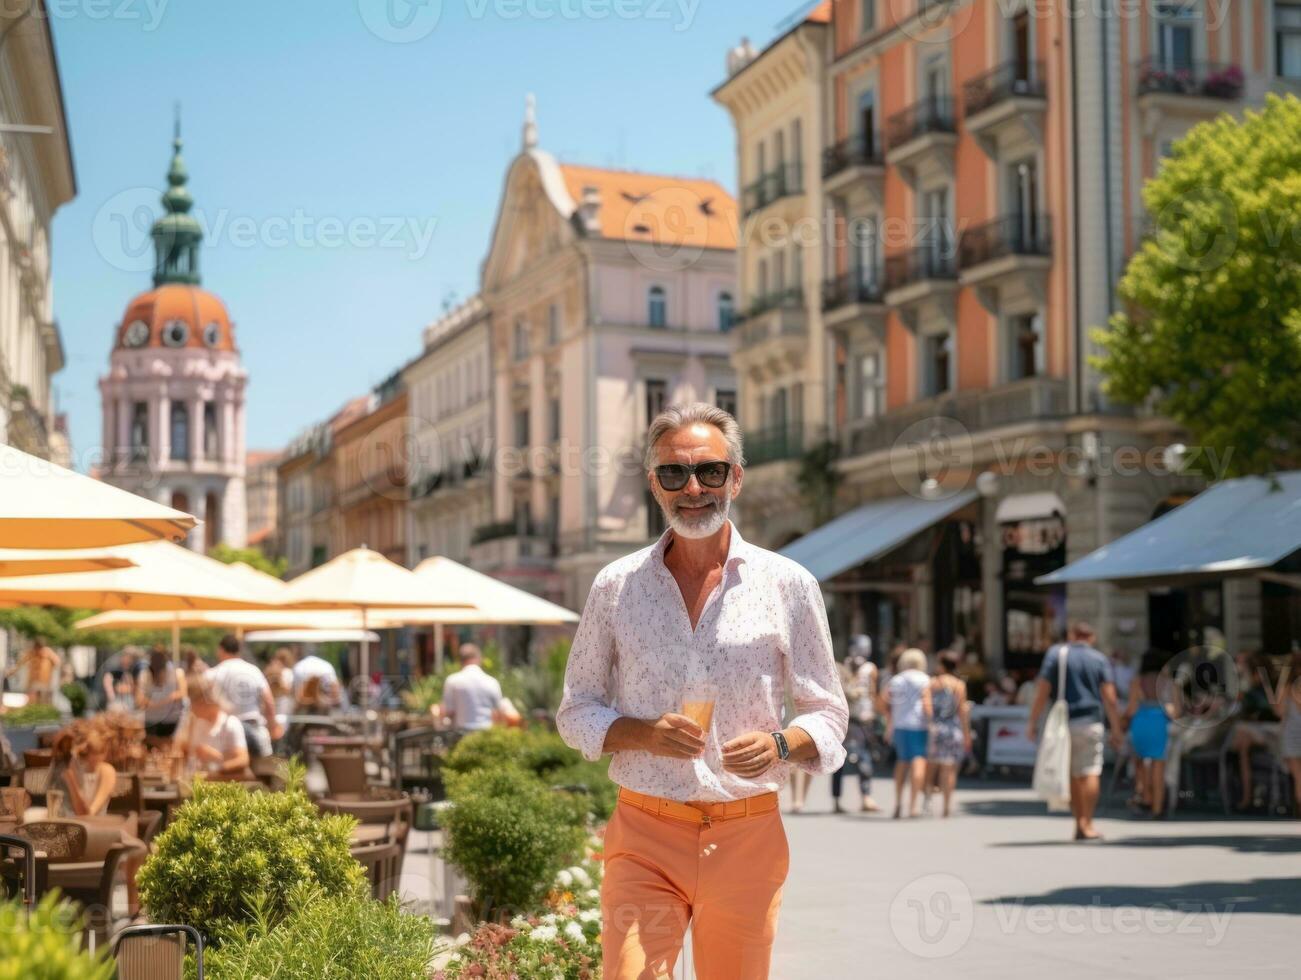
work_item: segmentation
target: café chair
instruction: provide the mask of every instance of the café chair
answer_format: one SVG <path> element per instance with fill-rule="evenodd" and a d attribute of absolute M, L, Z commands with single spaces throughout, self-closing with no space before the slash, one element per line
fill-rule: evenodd
<path fill-rule="evenodd" d="M 197 980 L 204 980 L 204 944 L 202 935 L 191 926 L 172 924 L 147 924 L 124 927 L 115 937 L 113 948 L 118 980 L 183 980 L 187 939 L 193 947 Z"/>

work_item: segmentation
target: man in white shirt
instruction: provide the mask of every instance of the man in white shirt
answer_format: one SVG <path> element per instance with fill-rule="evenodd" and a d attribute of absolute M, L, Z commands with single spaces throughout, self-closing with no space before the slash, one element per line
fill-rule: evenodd
<path fill-rule="evenodd" d="M 848 710 L 836 667 L 822 592 L 815 577 L 792 560 L 745 542 L 727 515 L 741 488 L 743 456 L 740 429 L 732 415 L 709 404 L 670 408 L 655 418 L 647 434 L 645 467 L 650 488 L 670 527 L 656 543 L 605 566 L 593 582 L 571 649 L 556 724 L 562 739 L 592 761 L 612 753 L 609 777 L 620 786 L 619 803 L 606 829 L 602 908 L 603 978 L 617 980 L 672 975 L 690 922 L 697 975 L 730 980 L 767 980 L 789 855 L 777 795 L 794 770 L 831 774 L 844 764 Z M 782 718 L 787 694 L 797 716 Z"/>
<path fill-rule="evenodd" d="M 283 733 L 275 713 L 274 701 L 268 682 L 260 669 L 240 656 L 240 641 L 228 633 L 220 640 L 217 651 L 218 663 L 208 672 L 218 692 L 230 706 L 229 713 L 240 721 L 244 728 L 250 756 L 254 758 L 270 756 L 272 752 L 272 741 L 279 738 Z"/>
<path fill-rule="evenodd" d="M 292 669 L 295 700 L 300 703 L 304 703 L 304 690 L 309 680 L 315 680 L 317 684 L 317 695 L 312 707 L 335 707 L 343 704 L 343 691 L 334 667 L 329 662 L 314 654 L 310 654 L 297 660 Z"/>
<path fill-rule="evenodd" d="M 476 645 L 468 643 L 460 646 L 457 657 L 462 669 L 449 675 L 444 685 L 441 715 L 451 727 L 464 731 L 477 731 L 486 729 L 502 719 L 505 708 L 501 687 L 497 680 L 482 669 L 482 653 Z"/>

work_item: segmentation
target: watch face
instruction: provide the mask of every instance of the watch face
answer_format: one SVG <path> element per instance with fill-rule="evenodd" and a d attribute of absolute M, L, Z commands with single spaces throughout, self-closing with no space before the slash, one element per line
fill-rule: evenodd
<path fill-rule="evenodd" d="M 130 347 L 139 347 L 143 345 L 147 342 L 150 333 L 148 325 L 142 321 L 138 320 L 132 322 L 127 328 L 124 334 L 124 343 Z"/>
<path fill-rule="evenodd" d="M 220 330 L 219 325 L 215 322 L 210 322 L 203 328 L 203 340 L 206 346 L 213 348 L 217 346 L 220 340 Z"/>
<path fill-rule="evenodd" d="M 163 329 L 163 340 L 168 346 L 179 347 L 185 344 L 189 335 L 189 328 L 186 322 L 178 319 L 167 322 Z"/>

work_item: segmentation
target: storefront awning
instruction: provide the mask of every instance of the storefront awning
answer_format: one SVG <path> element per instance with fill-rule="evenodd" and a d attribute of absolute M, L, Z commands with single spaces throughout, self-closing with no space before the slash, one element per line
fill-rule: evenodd
<path fill-rule="evenodd" d="M 1124 584 L 1171 584 L 1177 581 L 1247 574 L 1269 568 L 1301 548 L 1301 472 L 1276 474 L 1277 490 L 1269 478 L 1251 477 L 1220 482 L 1175 509 L 1061 569 L 1036 579 L 1039 585 L 1087 581 L 1109 581 Z"/>
<path fill-rule="evenodd" d="M 1034 492 L 1010 495 L 998 503 L 995 517 L 996 523 L 1003 524 L 1066 515 L 1066 508 L 1058 495 L 1052 492 Z"/>
<path fill-rule="evenodd" d="M 903 496 L 868 503 L 842 515 L 786 546 L 780 553 L 804 566 L 820 581 L 825 581 L 856 565 L 881 555 L 977 499 L 976 491 L 965 491 L 956 495 L 934 500 Z"/>

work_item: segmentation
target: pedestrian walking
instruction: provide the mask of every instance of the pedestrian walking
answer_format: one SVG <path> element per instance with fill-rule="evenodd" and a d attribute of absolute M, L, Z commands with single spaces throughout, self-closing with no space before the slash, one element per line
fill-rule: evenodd
<path fill-rule="evenodd" d="M 1067 702 L 1070 728 L 1070 803 L 1075 825 L 1075 840 L 1102 839 L 1092 824 L 1100 792 L 1100 775 L 1103 767 L 1104 715 L 1111 726 L 1113 743 L 1118 748 L 1122 744 L 1123 723 L 1119 713 L 1111 661 L 1093 646 L 1095 635 L 1089 624 L 1080 622 L 1070 626 L 1068 643 L 1055 646 L 1046 653 L 1036 684 L 1026 735 L 1032 741 L 1038 741 L 1039 725 L 1050 700 L 1063 696 Z M 1059 662 L 1064 658 L 1064 695 L 1059 692 Z"/>
<path fill-rule="evenodd" d="M 669 527 L 656 543 L 605 566 L 593 583 L 572 645 L 556 725 L 563 739 L 593 761 L 612 753 L 608 776 L 622 788 L 604 839 L 602 975 L 606 980 L 672 976 L 690 924 L 696 975 L 714 980 L 767 979 L 789 855 L 777 794 L 794 769 L 830 774 L 842 766 L 848 713 L 834 661 L 829 626 L 820 586 L 814 577 L 793 561 L 746 542 L 727 517 L 743 482 L 742 432 L 731 414 L 708 404 L 670 407 L 652 421 L 645 442 L 644 470 Z M 802 713 L 783 722 L 782 710 L 787 694 Z"/>
<path fill-rule="evenodd" d="M 219 642 L 217 652 L 218 663 L 207 673 L 226 710 L 242 724 L 248 755 L 252 758 L 269 757 L 272 753 L 272 742 L 282 736 L 283 730 L 277 718 L 271 689 L 262 671 L 252 663 L 242 658 L 240 642 L 233 634 L 226 634 Z"/>
<path fill-rule="evenodd" d="M 858 778 L 861 812 L 877 812 L 880 808 L 871 795 L 871 781 L 873 774 L 873 765 L 870 751 L 871 731 L 875 723 L 876 665 L 870 660 L 871 640 L 865 635 L 858 635 L 852 645 L 852 652 L 845 662 L 842 673 L 842 681 L 849 710 L 849 718 L 846 736 L 843 744 L 846 754 L 845 762 L 831 777 L 831 790 L 834 813 L 844 812 L 840 800 L 844 777 L 848 776 Z"/>
<path fill-rule="evenodd" d="M 894 818 L 901 818 L 904 785 L 909 787 L 909 816 L 920 816 L 919 802 L 926 774 L 926 759 L 932 710 L 929 676 L 926 672 L 926 654 L 920 648 L 908 648 L 898 658 L 897 671 L 879 696 L 877 706 L 886 719 L 886 736 L 897 754 L 894 770 L 895 799 Z"/>
<path fill-rule="evenodd" d="M 958 654 L 951 650 L 944 650 L 938 656 L 938 672 L 929 685 L 932 708 L 927 759 L 942 799 L 942 816 L 947 818 L 951 811 L 951 803 L 959 766 L 971 751 L 972 739 L 969 721 L 970 704 L 967 698 L 967 684 L 957 673 L 960 662 Z M 929 810 L 929 789 L 932 779 L 928 776 L 927 809 Z"/>
<path fill-rule="evenodd" d="M 1165 814 L 1165 764 L 1168 742 L 1169 721 L 1174 711 L 1174 704 L 1167 704 L 1160 692 L 1160 674 L 1165 658 L 1161 651 L 1150 650 L 1142 658 L 1138 675 L 1131 683 L 1124 718 L 1132 751 L 1135 757 L 1136 793 L 1134 804 L 1149 811 L 1153 818 L 1162 818 Z"/>

